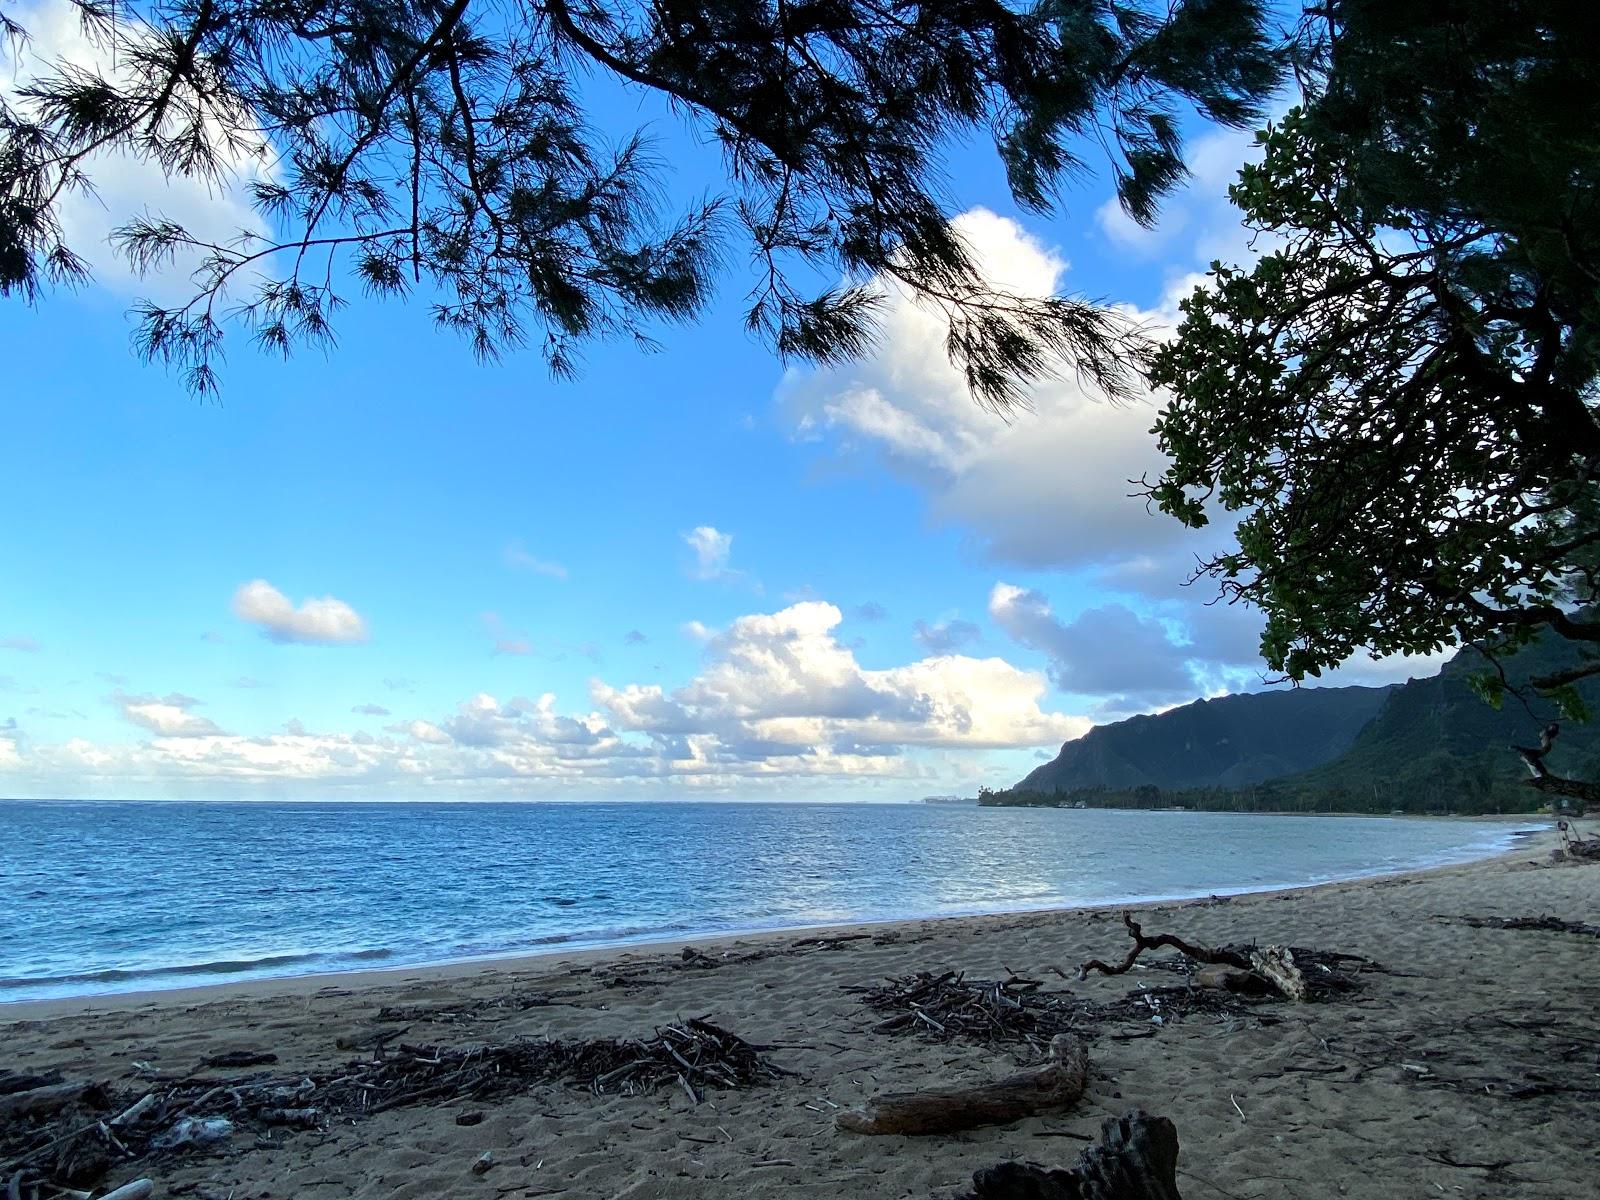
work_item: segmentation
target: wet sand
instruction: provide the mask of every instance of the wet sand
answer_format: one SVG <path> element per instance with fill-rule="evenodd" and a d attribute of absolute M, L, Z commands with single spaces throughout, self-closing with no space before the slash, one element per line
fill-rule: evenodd
<path fill-rule="evenodd" d="M 277 1053 L 276 1073 L 327 1069 L 352 1058 L 335 1040 L 369 1028 L 382 1006 L 418 1007 L 404 1040 L 453 1047 L 524 1038 L 648 1037 L 657 1026 L 700 1015 L 760 1045 L 797 1076 L 746 1091 L 712 1092 L 697 1106 L 676 1088 L 641 1097 L 601 1097 L 553 1083 L 499 1102 L 411 1106 L 318 1132 L 240 1133 L 221 1151 L 118 1168 L 107 1183 L 148 1174 L 159 1198 L 557 1196 L 580 1200 L 786 1195 L 879 1198 L 955 1196 L 978 1167 L 1006 1158 L 1068 1163 L 1105 1118 L 1139 1107 L 1174 1120 L 1182 1143 L 1179 1182 L 1186 1198 L 1589 1195 L 1600 1172 L 1593 1122 L 1600 1096 L 1600 939 L 1565 933 L 1476 928 L 1443 918 L 1542 916 L 1600 922 L 1600 866 L 1546 865 L 1552 835 L 1540 835 L 1510 855 L 1481 863 L 1310 889 L 1140 908 L 1145 926 L 1203 942 L 1289 943 L 1364 955 L 1384 966 L 1354 998 L 1326 1004 L 1261 1006 L 1244 1015 L 1197 1015 L 1160 1026 L 1098 1026 L 1091 1041 L 1092 1086 L 1074 1110 L 943 1138 L 864 1137 L 835 1130 L 834 1115 L 879 1091 L 982 1081 L 1013 1070 L 1020 1060 L 1004 1049 L 872 1032 L 880 1018 L 846 988 L 916 971 L 963 970 L 985 980 L 1018 973 L 1104 1001 L 1176 978 L 1155 969 L 1063 985 L 1049 969 L 1122 954 L 1128 943 L 1114 908 L 906 922 L 832 931 L 847 940 L 788 934 L 697 943 L 716 966 L 686 964 L 679 945 L 0 1007 L 0 1070 L 58 1071 L 132 1090 L 146 1071 L 181 1072 L 211 1054 L 248 1048 Z M 535 992 L 557 1003 L 525 1009 L 477 1003 Z M 486 1109 L 481 1125 L 456 1126 L 462 1107 Z M 479 1176 L 469 1168 L 488 1149 L 497 1165 Z"/>

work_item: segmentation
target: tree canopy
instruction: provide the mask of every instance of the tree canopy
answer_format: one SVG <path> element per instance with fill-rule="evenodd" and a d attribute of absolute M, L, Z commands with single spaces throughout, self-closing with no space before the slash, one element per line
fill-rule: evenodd
<path fill-rule="evenodd" d="M 605 336 L 647 337 L 652 321 L 693 317 L 704 306 L 722 258 L 739 237 L 756 265 L 747 323 L 784 355 L 825 362 L 861 354 L 873 335 L 874 278 L 893 280 L 943 308 L 950 320 L 949 349 L 979 400 L 1002 405 L 1063 357 L 1113 394 L 1123 389 L 1131 329 L 1088 301 L 997 294 L 951 230 L 939 178 L 944 146 L 974 132 L 992 137 L 1019 203 L 1048 211 L 1064 182 L 1105 153 L 1124 207 L 1143 222 L 1184 172 L 1178 122 L 1188 108 L 1232 126 L 1253 121 L 1281 75 L 1260 0 L 957 0 L 938 4 L 898 0 L 511 0 L 70 0 L 101 52 L 100 63 L 51 62 L 0 96 L 0 292 L 26 298 L 85 277 L 86 262 L 61 225 L 62 196 L 92 187 L 109 154 L 134 156 L 172 175 L 218 180 L 244 155 L 266 164 L 251 192 L 263 228 L 214 242 L 156 214 L 126 213 L 114 241 L 139 270 L 198 255 L 192 297 L 174 305 L 140 302 L 139 348 L 184 369 L 194 389 L 209 392 L 230 315 L 275 351 L 331 338 L 334 313 L 355 289 L 382 296 L 418 295 L 481 354 L 536 340 L 555 372 L 571 372 L 580 342 Z M 658 202 L 663 165 L 638 130 L 600 128 L 585 103 L 585 86 L 596 75 L 664 97 L 721 145 L 724 192 L 671 214 Z M 28 32 L 0 7 L 14 49 Z"/>
<path fill-rule="evenodd" d="M 1307 20 L 1303 103 L 1261 135 L 1262 161 L 1243 170 L 1231 196 L 1266 252 L 1249 268 L 1217 264 L 1211 284 L 1185 301 L 1180 332 L 1153 357 L 1152 381 L 1170 392 L 1155 429 L 1170 464 L 1147 488 L 1155 504 L 1195 527 L 1234 513 L 1238 545 L 1200 568 L 1266 614 L 1263 657 L 1294 680 L 1316 675 L 1359 651 L 1428 653 L 1456 643 L 1523 644 L 1541 627 L 1586 644 L 1600 643 L 1598 558 L 1600 442 L 1600 9 L 1585 0 L 1331 0 Z M 1553 688 L 1600 668 L 1597 662 L 1543 682 Z"/>

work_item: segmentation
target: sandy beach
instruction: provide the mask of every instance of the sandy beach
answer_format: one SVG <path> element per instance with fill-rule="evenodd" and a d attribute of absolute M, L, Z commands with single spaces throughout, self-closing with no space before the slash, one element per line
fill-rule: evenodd
<path fill-rule="evenodd" d="M 502 1101 L 413 1105 L 312 1131 L 240 1131 L 221 1148 L 115 1168 L 105 1184 L 149 1175 L 158 1198 L 540 1196 L 593 1200 L 793 1194 L 869 1198 L 952 1197 L 967 1188 L 973 1170 L 1006 1158 L 1068 1164 L 1107 1118 L 1138 1107 L 1173 1119 L 1180 1137 L 1179 1183 L 1186 1198 L 1588 1195 L 1600 1166 L 1592 1119 L 1600 1093 L 1600 940 L 1582 934 L 1472 926 L 1451 918 L 1552 916 L 1570 921 L 1600 921 L 1600 867 L 1548 863 L 1553 835 L 1539 835 L 1511 854 L 1482 863 L 1296 891 L 1141 908 L 1144 925 L 1204 943 L 1284 943 L 1362 955 L 1382 965 L 1352 997 L 1321 1004 L 1270 1003 L 1163 1023 L 1100 1024 L 1090 1029 L 1090 1092 L 1071 1110 L 946 1137 L 869 1137 L 837 1131 L 835 1114 L 881 1091 L 978 1082 L 1005 1074 L 1030 1058 L 1026 1050 L 873 1031 L 881 1019 L 849 988 L 919 971 L 963 971 L 980 980 L 1022 975 L 1102 1001 L 1177 979 L 1171 972 L 1138 968 L 1123 977 L 1061 982 L 1084 957 L 1120 958 L 1129 942 L 1112 909 L 942 920 L 704 943 L 690 962 L 678 944 L 379 974 L 272 981 L 224 988 L 19 1005 L 0 1008 L 0 1070 L 49 1072 L 134 1092 L 151 1073 L 182 1074 L 208 1056 L 245 1049 L 275 1053 L 274 1074 L 328 1070 L 353 1058 L 335 1043 L 373 1031 L 382 1007 L 415 1009 L 399 1028 L 407 1043 L 458 1048 L 523 1038 L 649 1037 L 656 1027 L 703 1015 L 758 1046 L 794 1076 L 743 1091 L 710 1091 L 698 1106 L 676 1087 L 643 1096 L 596 1096 L 581 1088 L 548 1083 Z M 456 1124 L 465 1107 L 485 1110 L 481 1124 Z M 477 1175 L 470 1168 L 488 1150 L 496 1165 Z M 523 1008 L 516 999 L 536 994 L 551 1002 Z M 252 1072 L 212 1069 L 219 1082 Z"/>

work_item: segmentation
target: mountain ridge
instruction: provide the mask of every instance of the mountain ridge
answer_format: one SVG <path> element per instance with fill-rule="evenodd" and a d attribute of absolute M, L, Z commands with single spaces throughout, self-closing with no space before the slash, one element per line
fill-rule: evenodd
<path fill-rule="evenodd" d="M 1393 686 L 1300 689 L 1239 694 L 1198 700 L 1161 713 L 1141 715 L 1097 727 L 1063 745 L 1055 760 L 1041 765 L 1015 786 L 1020 790 L 1062 791 L 1085 787 L 1122 789 L 1146 786 L 1169 788 L 1244 786 L 1304 771 L 1325 763 L 1349 748 L 1364 725 L 1376 715 Z"/>
<path fill-rule="evenodd" d="M 990 803 L 1135 807 L 1173 806 L 1248 810 L 1473 812 L 1530 811 L 1542 807 L 1545 798 L 1526 785 L 1527 772 L 1511 746 L 1536 744 L 1540 728 L 1557 716 L 1551 701 L 1508 696 L 1499 708 L 1483 700 L 1473 676 L 1493 669 L 1485 657 L 1470 646 L 1456 653 L 1434 674 L 1379 688 L 1319 688 L 1251 693 L 1194 702 L 1177 708 L 1095 727 L 1009 789 L 987 795 Z M 1565 720 L 1548 764 L 1553 772 L 1575 778 L 1600 779 L 1600 723 Z M 1514 686 L 1584 661 L 1581 648 L 1548 634 L 1503 659 L 1499 667 Z M 1600 713 L 1600 677 L 1579 682 L 1574 693 L 1587 710 Z"/>

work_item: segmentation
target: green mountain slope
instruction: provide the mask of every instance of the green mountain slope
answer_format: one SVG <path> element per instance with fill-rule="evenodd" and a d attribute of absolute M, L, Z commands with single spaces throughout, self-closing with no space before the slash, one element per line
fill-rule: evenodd
<path fill-rule="evenodd" d="M 1295 792 L 1372 792 L 1398 808 L 1419 807 L 1430 812 L 1442 804 L 1462 812 L 1509 806 L 1533 809 L 1540 803 L 1539 795 L 1524 785 L 1526 770 L 1509 745 L 1535 745 L 1542 726 L 1555 716 L 1552 704 L 1537 701 L 1527 708 L 1511 697 L 1497 711 L 1473 691 L 1469 677 L 1488 668 L 1484 658 L 1471 649 L 1459 652 L 1435 677 L 1417 679 L 1391 691 L 1380 711 L 1343 755 L 1318 767 L 1281 780 L 1281 786 Z M 1566 721 L 1547 764 L 1555 773 L 1582 778 L 1600 778 L 1600 719 L 1583 722 Z M 1578 661 L 1572 646 L 1550 637 L 1528 646 L 1506 664 L 1508 678 L 1519 683 Z M 1590 680 L 1578 689 L 1591 710 L 1600 714 L 1600 682 Z"/>
<path fill-rule="evenodd" d="M 1460 650 L 1438 674 L 1385 689 L 1313 689 L 1222 698 L 1095 728 L 1009 790 L 987 795 L 988 803 L 1138 807 L 1184 807 L 1243 810 L 1463 812 L 1532 811 L 1543 806 L 1542 795 L 1525 785 L 1526 770 L 1509 746 L 1536 744 L 1541 727 L 1556 716 L 1552 703 L 1537 700 L 1526 706 L 1512 696 L 1497 710 L 1479 697 L 1470 680 L 1490 666 L 1476 650 Z M 1577 778 L 1600 779 L 1600 681 L 1599 677 L 1578 684 L 1578 693 L 1596 717 L 1588 722 L 1565 721 L 1549 762 L 1552 772 Z M 1581 661 L 1573 644 L 1547 635 L 1504 662 L 1506 677 L 1516 685 Z"/>
<path fill-rule="evenodd" d="M 1327 762 L 1349 748 L 1362 728 L 1382 707 L 1389 688 L 1346 687 L 1274 691 L 1201 700 L 1156 715 L 1140 716 L 1092 729 L 1082 737 L 1065 743 L 1056 759 L 1036 768 L 1016 788 L 1048 792 L 1090 788 L 1128 789 L 1151 786 L 1167 789 L 1244 786 L 1299 772 Z"/>

